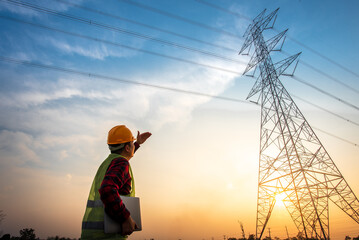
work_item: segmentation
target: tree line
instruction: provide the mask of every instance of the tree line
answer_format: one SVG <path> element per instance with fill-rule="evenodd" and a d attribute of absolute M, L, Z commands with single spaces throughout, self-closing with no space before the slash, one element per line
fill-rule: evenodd
<path fill-rule="evenodd" d="M 26 228 L 19 231 L 20 235 L 21 236 L 12 236 L 9 234 L 4 234 L 0 239 L 1 240 L 40 240 L 40 238 L 36 237 L 35 230 L 31 228 Z M 56 237 L 48 237 L 47 240 L 78 240 L 76 239 L 66 238 L 64 237 L 54 236 Z M 77 239 L 80 240 L 80 239 L 81 238 Z"/>

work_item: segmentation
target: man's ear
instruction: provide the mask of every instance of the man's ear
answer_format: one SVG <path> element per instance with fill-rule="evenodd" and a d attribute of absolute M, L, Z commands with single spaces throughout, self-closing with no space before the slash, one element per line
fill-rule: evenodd
<path fill-rule="evenodd" d="M 127 152 L 131 151 L 130 150 L 130 146 L 131 145 L 127 144 L 126 143 L 124 151 L 125 150 Z"/>

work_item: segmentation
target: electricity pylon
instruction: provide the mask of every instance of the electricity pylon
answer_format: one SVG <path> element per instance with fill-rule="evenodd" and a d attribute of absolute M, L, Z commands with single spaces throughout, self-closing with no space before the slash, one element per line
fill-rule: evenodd
<path fill-rule="evenodd" d="M 256 67 L 260 70 L 258 79 L 249 94 L 247 99 L 256 96 L 261 108 L 260 154 L 259 161 L 258 192 L 257 206 L 256 235 L 257 239 L 261 239 L 275 204 L 277 194 L 286 194 L 283 202 L 298 230 L 304 238 L 329 239 L 329 216 L 328 201 L 329 199 L 359 224 L 359 201 L 338 169 L 315 133 L 282 84 L 279 78 L 291 64 L 297 60 L 300 53 L 294 55 L 275 64 L 273 63 L 270 53 L 280 41 L 284 41 L 285 31 L 266 41 L 263 36 L 263 31 L 269 28 L 275 22 L 278 9 L 265 16 L 265 10 L 257 16 L 249 26 L 244 36 L 245 40 L 240 53 L 254 45 L 255 49 L 244 74 Z"/>

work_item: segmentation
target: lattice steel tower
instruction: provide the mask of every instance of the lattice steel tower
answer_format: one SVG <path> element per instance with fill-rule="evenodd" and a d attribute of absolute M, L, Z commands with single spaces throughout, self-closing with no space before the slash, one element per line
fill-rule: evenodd
<path fill-rule="evenodd" d="M 359 201 L 310 126 L 278 78 L 293 62 L 297 60 L 300 53 L 274 64 L 271 57 L 270 53 L 285 35 L 285 31 L 270 39 L 265 41 L 262 33 L 269 25 L 274 24 L 278 9 L 265 16 L 265 10 L 257 16 L 249 26 L 244 36 L 245 38 L 240 54 L 253 44 L 256 49 L 245 71 L 245 74 L 254 67 L 258 67 L 260 71 L 258 79 L 249 94 L 247 99 L 256 95 L 261 106 L 260 155 L 259 160 L 258 193 L 256 229 L 257 239 L 261 239 L 276 201 L 275 196 L 284 192 L 285 196 L 283 202 L 296 226 L 305 238 L 324 239 L 329 239 L 329 219 L 328 200 L 332 201 L 359 224 Z"/>

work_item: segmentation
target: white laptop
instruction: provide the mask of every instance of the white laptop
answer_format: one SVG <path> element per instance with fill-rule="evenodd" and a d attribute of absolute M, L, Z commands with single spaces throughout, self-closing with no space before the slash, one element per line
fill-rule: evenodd
<path fill-rule="evenodd" d="M 140 201 L 138 197 L 132 197 L 120 196 L 125 206 L 129 211 L 132 218 L 135 221 L 138 228 L 135 229 L 135 231 L 141 231 L 142 229 L 141 219 L 140 206 Z M 104 229 L 105 233 L 121 233 L 121 224 L 116 222 L 112 219 L 105 213 L 104 224 Z"/>

